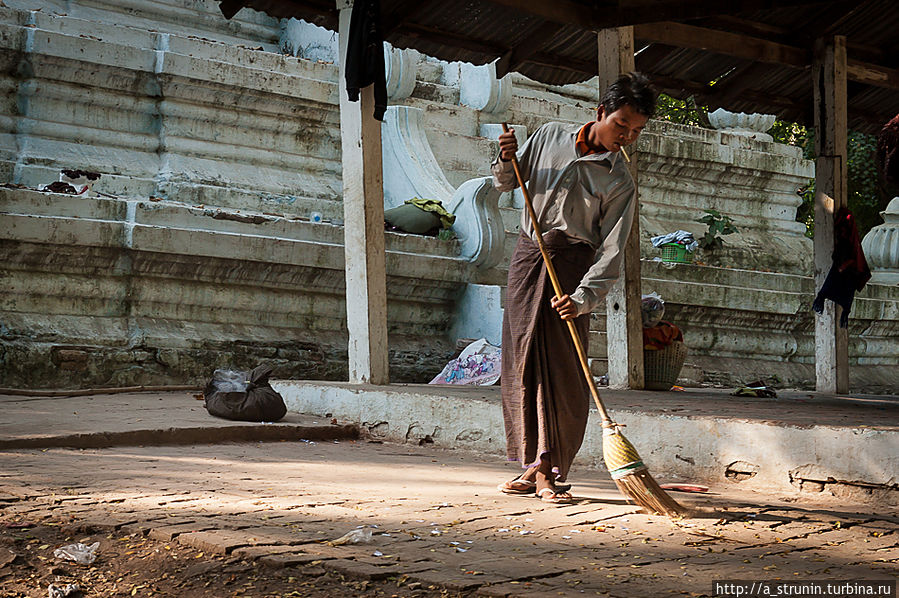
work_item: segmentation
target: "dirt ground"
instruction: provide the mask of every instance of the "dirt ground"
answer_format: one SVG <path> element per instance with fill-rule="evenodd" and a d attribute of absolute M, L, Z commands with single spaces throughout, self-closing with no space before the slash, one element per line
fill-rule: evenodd
<path fill-rule="evenodd" d="M 574 504 L 550 506 L 532 497 L 505 496 L 496 491 L 496 483 L 515 476 L 518 468 L 488 456 L 430 446 L 379 444 L 361 441 L 310 441 L 179 446 L 114 447 L 103 449 L 27 449 L 0 451 L 0 598 L 47 597 L 49 584 L 79 583 L 84 597 L 159 596 L 234 598 L 443 596 L 535 598 L 584 595 L 620 598 L 717 596 L 712 583 L 722 579 L 797 580 L 831 579 L 858 580 L 895 579 L 899 560 L 899 518 L 896 513 L 835 497 L 767 494 L 742 490 L 739 483 L 725 481 L 706 494 L 676 495 L 695 514 L 679 521 L 644 514 L 624 500 L 603 472 L 579 469 L 572 472 Z M 54 549 L 73 542 L 100 543 L 97 562 L 84 567 L 54 558 Z M 362 525 L 373 532 L 370 542 L 335 546 L 326 543 Z"/>
<path fill-rule="evenodd" d="M 42 521 L 6 520 L 0 529 L 0 598 L 47 597 L 50 584 L 63 588 L 70 584 L 77 584 L 82 592 L 70 595 L 89 597 L 148 596 L 194 598 L 248 597 L 271 598 L 305 597 L 312 598 L 352 598 L 365 595 L 375 597 L 454 596 L 458 594 L 427 587 L 400 577 L 377 581 L 349 579 L 343 575 L 326 570 L 314 561 L 301 567 L 269 568 L 239 557 L 213 555 L 175 543 L 152 540 L 139 533 L 125 534 L 86 533 L 83 527 L 49 517 Z M 78 542 L 88 545 L 99 541 L 103 547 L 99 557 L 89 566 L 53 557 L 56 548 Z"/>

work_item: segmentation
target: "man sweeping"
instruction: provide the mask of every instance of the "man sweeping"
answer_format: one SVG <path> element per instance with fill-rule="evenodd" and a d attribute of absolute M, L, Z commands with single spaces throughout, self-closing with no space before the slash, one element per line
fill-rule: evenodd
<path fill-rule="evenodd" d="M 567 480 L 569 468 L 584 438 L 589 408 L 589 393 L 564 320 L 573 320 L 585 348 L 588 340 L 589 314 L 602 301 L 619 275 L 623 248 L 633 222 L 636 197 L 634 182 L 619 151 L 636 140 L 655 109 L 657 93 L 645 76 L 635 72 L 616 79 L 603 96 L 595 120 L 582 126 L 551 122 L 539 128 L 519 150 L 513 131 L 500 135 L 500 154 L 492 166 L 495 187 L 508 192 L 518 185 L 511 158 L 516 157 L 531 196 L 543 239 L 566 295 L 554 296 L 529 217 L 523 210 L 520 236 L 510 263 L 503 322 L 502 399 L 508 458 L 520 462 L 525 470 L 518 478 L 500 484 L 499 490 L 508 494 L 534 495 L 549 503 L 566 503 L 573 500 Z"/>

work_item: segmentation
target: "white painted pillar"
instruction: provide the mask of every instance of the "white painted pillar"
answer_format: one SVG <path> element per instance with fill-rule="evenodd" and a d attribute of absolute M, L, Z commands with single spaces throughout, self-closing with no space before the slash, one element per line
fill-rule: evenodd
<path fill-rule="evenodd" d="M 607 296 L 607 349 L 610 387 L 640 389 L 645 388 L 642 330 L 641 301 L 641 277 L 639 235 L 639 201 L 637 201 L 634 221 L 626 244 L 620 277 Z M 599 30 L 598 35 L 599 91 L 600 97 L 621 74 L 633 71 L 635 67 L 634 56 L 633 27 Z M 637 181 L 637 149 L 632 145 L 627 151 L 631 161 L 628 167 L 636 185 Z"/>
<path fill-rule="evenodd" d="M 373 84 L 363 89 L 358 102 L 347 101 L 345 71 L 347 43 L 352 5 L 352 0 L 337 0 L 337 6 L 340 10 L 339 33 L 339 91 L 343 173 L 342 171 L 345 235 L 344 239 L 345 255 L 347 326 L 349 335 L 348 351 L 349 383 L 389 384 L 387 329 L 386 273 L 381 141 L 381 123 L 373 117 L 374 101 Z"/>
<path fill-rule="evenodd" d="M 813 67 L 814 109 L 817 157 L 816 162 L 814 257 L 815 269 L 815 290 L 820 290 L 832 264 L 834 214 L 848 202 L 847 181 L 847 133 L 848 119 L 846 74 L 847 70 L 846 41 L 844 36 L 816 40 Z M 824 304 L 824 313 L 815 317 L 815 349 L 816 389 L 821 392 L 834 393 L 848 393 L 848 329 L 841 328 L 838 323 L 842 309 L 827 299 Z"/>

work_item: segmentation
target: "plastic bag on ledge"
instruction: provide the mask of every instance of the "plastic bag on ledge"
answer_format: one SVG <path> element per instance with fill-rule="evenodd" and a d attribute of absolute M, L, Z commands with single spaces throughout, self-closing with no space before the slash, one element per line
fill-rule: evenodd
<path fill-rule="evenodd" d="M 219 369 L 216 369 L 213 374 L 213 378 L 210 384 L 219 392 L 247 392 L 249 372 Z"/>
<path fill-rule="evenodd" d="M 450 361 L 444 368 L 429 384 L 453 384 L 487 386 L 494 384 L 498 381 L 501 375 L 501 348 L 490 344 L 484 337 L 469 344 L 458 357 Z"/>
<path fill-rule="evenodd" d="M 81 543 L 70 544 L 59 548 L 54 551 L 54 555 L 56 558 L 74 561 L 79 564 L 88 565 L 93 563 L 96 558 L 96 551 L 99 546 L 99 542 L 95 542 L 89 546 Z"/>

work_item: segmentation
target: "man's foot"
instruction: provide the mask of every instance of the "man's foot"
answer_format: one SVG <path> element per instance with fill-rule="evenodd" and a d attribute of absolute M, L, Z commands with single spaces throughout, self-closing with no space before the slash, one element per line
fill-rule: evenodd
<path fill-rule="evenodd" d="M 569 492 L 571 489 L 572 485 L 568 483 L 561 483 L 557 481 L 557 482 L 554 483 L 554 488 L 559 492 Z"/>
<path fill-rule="evenodd" d="M 546 487 L 537 492 L 537 497 L 543 502 L 554 504 L 569 504 L 573 501 L 573 497 L 568 491 L 564 491 L 558 488 Z"/>
<path fill-rule="evenodd" d="M 530 480 L 524 479 L 524 473 L 522 475 L 512 480 L 506 481 L 501 484 L 497 487 L 499 491 L 506 494 L 521 495 L 528 495 L 536 493 L 536 482 Z"/>

